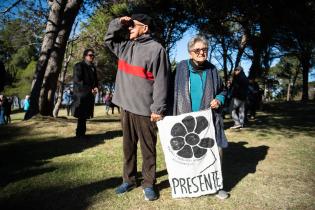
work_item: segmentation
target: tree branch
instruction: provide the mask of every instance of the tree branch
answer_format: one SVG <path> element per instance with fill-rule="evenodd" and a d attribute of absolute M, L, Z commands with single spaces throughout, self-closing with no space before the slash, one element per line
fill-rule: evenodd
<path fill-rule="evenodd" d="M 8 12 L 13 8 L 23 1 L 24 0 L 16 0 L 14 3 L 3 11 L 0 12 L 2 14 L 4 14 Z"/>

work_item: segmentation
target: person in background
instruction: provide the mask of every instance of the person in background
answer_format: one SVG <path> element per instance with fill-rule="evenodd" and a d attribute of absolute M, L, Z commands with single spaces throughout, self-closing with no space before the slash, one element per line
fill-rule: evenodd
<path fill-rule="evenodd" d="M 247 96 L 248 102 L 248 107 L 247 105 L 248 110 L 249 118 L 253 120 L 257 119 L 256 118 L 256 111 L 259 106 L 260 102 L 261 102 L 261 98 L 260 89 L 258 84 L 255 80 L 255 78 L 249 78 L 248 93 L 248 98 Z"/>
<path fill-rule="evenodd" d="M 130 17 L 126 16 L 114 19 L 110 22 L 107 33 L 105 37 L 105 43 L 109 48 L 118 58 L 118 68 L 113 99 L 113 103 L 122 108 L 121 115 L 123 134 L 123 151 L 124 155 L 123 174 L 123 182 L 116 190 L 116 194 L 122 194 L 131 190 L 136 187 L 137 163 L 137 144 L 139 139 L 143 159 L 142 170 L 143 180 L 142 184 L 145 200 L 153 201 L 158 198 L 155 187 L 156 179 L 156 154 L 157 132 L 156 122 L 161 119 L 166 110 L 166 103 L 168 88 L 168 82 L 170 70 L 170 64 L 166 50 L 157 42 L 152 38 L 151 34 L 153 27 L 153 22 L 152 18 L 145 14 L 134 14 Z M 130 39 L 126 39 L 123 35 L 125 31 Z"/>
<path fill-rule="evenodd" d="M 197 35 L 188 41 L 188 50 L 190 59 L 184 60 L 178 63 L 172 77 L 171 84 L 173 96 L 173 101 L 170 101 L 172 109 L 172 115 L 176 115 L 203 110 L 211 108 L 213 115 L 213 122 L 215 129 L 217 143 L 222 165 L 223 148 L 229 147 L 224 131 L 223 119 L 221 114 L 224 104 L 226 93 L 221 79 L 215 66 L 207 60 L 208 54 L 208 40 L 203 36 Z M 229 194 L 223 190 L 219 190 L 216 195 L 219 199 L 224 199 L 228 198 Z"/>
<path fill-rule="evenodd" d="M 93 49 L 86 49 L 83 53 L 83 61 L 76 63 L 74 67 L 73 76 L 73 95 L 72 112 L 72 116 L 76 117 L 77 119 L 76 137 L 80 138 L 85 137 L 86 131 L 86 123 L 87 119 L 93 117 L 94 105 L 94 96 L 98 90 L 98 83 L 96 69 L 93 63 L 94 63 L 95 54 Z"/>
<path fill-rule="evenodd" d="M 232 108 L 231 114 L 234 122 L 234 126 L 230 127 L 232 129 L 239 129 L 244 127 L 246 118 L 245 111 L 246 102 L 248 91 L 248 80 L 241 66 L 237 66 L 234 70 L 232 74 L 232 102 L 231 100 L 232 106 L 231 104 Z"/>
<path fill-rule="evenodd" d="M 12 108 L 15 109 L 20 109 L 20 98 L 19 100 L 18 96 L 14 95 L 10 98 L 12 98 Z"/>
<path fill-rule="evenodd" d="M 30 96 L 28 95 L 26 95 L 24 100 L 23 103 L 23 108 L 24 112 L 27 112 L 29 110 L 30 106 Z"/>
<path fill-rule="evenodd" d="M 0 125 L 4 125 L 5 123 L 5 114 L 4 114 L 5 112 L 3 104 L 4 102 L 4 96 L 2 95 L 0 95 Z"/>
<path fill-rule="evenodd" d="M 232 83 L 230 79 L 227 81 L 226 88 L 226 92 L 227 92 L 226 96 L 223 110 L 222 115 L 223 119 L 225 119 L 225 115 L 230 113 L 231 111 L 230 107 L 231 103 L 232 91 L 231 92 L 232 88 Z"/>
<path fill-rule="evenodd" d="M 12 102 L 12 97 L 4 97 L 4 103 L 3 101 L 4 110 L 5 124 L 11 123 L 11 116 L 12 110 L 12 106 L 13 100 Z"/>
<path fill-rule="evenodd" d="M 108 113 L 111 106 L 112 96 L 111 92 L 107 91 L 104 97 L 105 107 L 106 116 L 107 115 L 109 115 L 109 113 Z"/>
<path fill-rule="evenodd" d="M 113 103 L 111 103 L 112 114 L 114 114 L 114 111 L 116 107 L 118 112 L 120 115 L 121 111 L 120 113 L 120 107 Z"/>
<path fill-rule="evenodd" d="M 71 107 L 73 102 L 73 94 L 70 88 L 69 88 L 64 92 L 63 96 L 64 100 L 63 101 L 67 111 L 67 116 L 69 116 L 71 112 L 69 111 L 71 111 Z"/>

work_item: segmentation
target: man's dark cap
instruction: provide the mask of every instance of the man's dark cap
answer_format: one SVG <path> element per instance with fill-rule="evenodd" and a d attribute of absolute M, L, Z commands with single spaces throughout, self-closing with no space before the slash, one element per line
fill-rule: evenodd
<path fill-rule="evenodd" d="M 148 25 L 149 28 L 152 29 L 153 23 L 153 21 L 151 17 L 147 15 L 142 13 L 137 13 L 139 14 L 134 14 L 130 17 L 134 20 L 136 20 L 146 25 Z"/>

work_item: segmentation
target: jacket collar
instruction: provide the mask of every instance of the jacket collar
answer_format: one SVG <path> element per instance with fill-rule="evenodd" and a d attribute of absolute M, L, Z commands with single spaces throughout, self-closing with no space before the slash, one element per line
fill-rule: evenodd
<path fill-rule="evenodd" d="M 152 34 L 144 34 L 142 35 L 135 40 L 136 42 L 143 43 L 149 41 L 153 39 L 151 35 Z"/>
<path fill-rule="evenodd" d="M 83 64 L 84 63 L 89 66 L 93 66 L 93 63 L 89 62 L 85 60 L 83 60 Z"/>
<path fill-rule="evenodd" d="M 211 66 L 209 62 L 207 61 L 206 61 L 201 65 L 197 65 L 194 61 L 193 63 L 192 59 L 189 59 L 189 65 L 193 68 L 188 68 L 192 71 L 195 72 L 201 72 L 206 70 L 210 70 L 211 68 Z"/>

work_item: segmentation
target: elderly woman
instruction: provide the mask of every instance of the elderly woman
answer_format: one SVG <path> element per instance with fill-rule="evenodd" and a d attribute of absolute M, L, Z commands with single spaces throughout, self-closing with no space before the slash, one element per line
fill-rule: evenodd
<path fill-rule="evenodd" d="M 222 160 L 222 148 L 226 148 L 228 144 L 224 131 L 223 120 L 221 113 L 224 103 L 226 93 L 221 79 L 214 65 L 207 61 L 208 53 L 208 42 L 205 37 L 197 35 L 188 42 L 188 51 L 191 59 L 181 61 L 177 65 L 175 72 L 173 72 L 173 80 L 171 84 L 173 84 L 174 96 L 169 97 L 175 101 L 170 102 L 172 111 L 172 115 L 178 115 L 180 114 L 198 111 L 210 108 L 213 110 L 213 119 L 216 135 L 216 139 L 220 155 Z M 217 197 L 224 199 L 228 197 L 228 195 L 225 191 L 221 190 L 217 193 Z"/>

